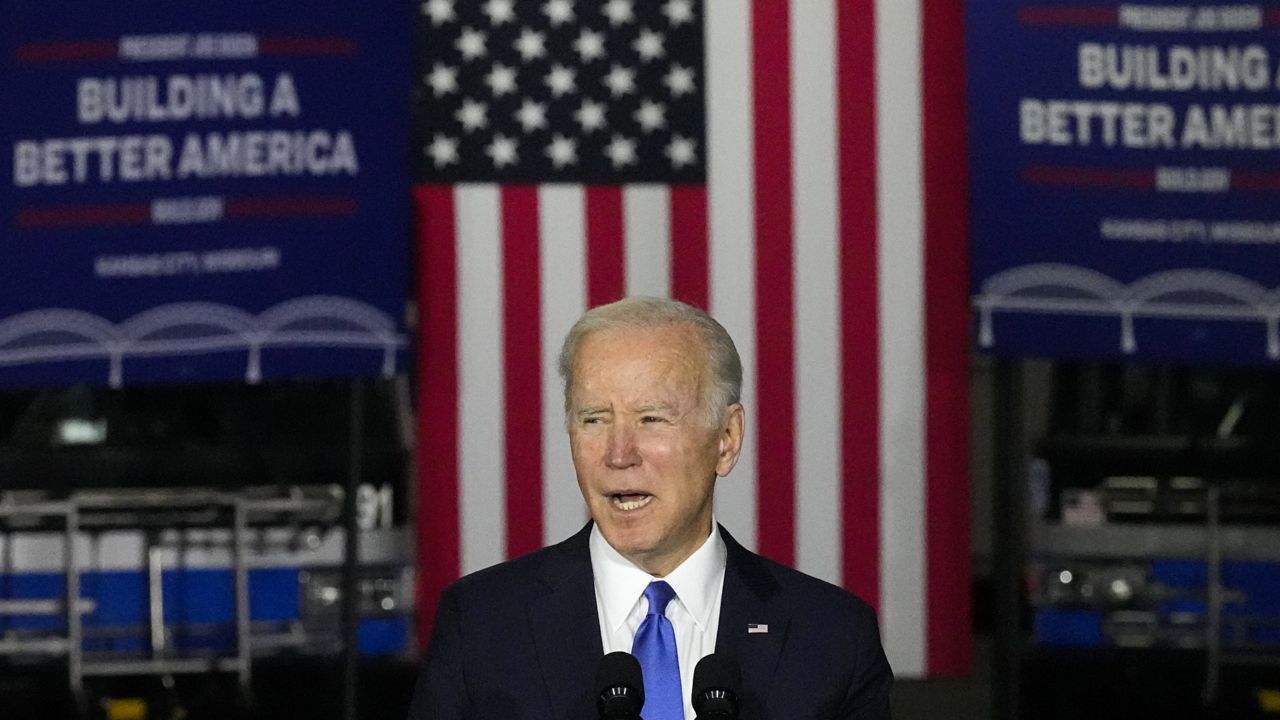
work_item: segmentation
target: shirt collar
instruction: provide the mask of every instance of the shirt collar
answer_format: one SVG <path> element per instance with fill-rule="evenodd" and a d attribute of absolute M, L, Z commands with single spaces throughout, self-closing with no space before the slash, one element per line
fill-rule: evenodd
<path fill-rule="evenodd" d="M 598 527 L 594 524 L 591 531 L 589 546 L 596 593 L 602 604 L 603 617 L 609 632 L 616 632 L 624 623 L 653 577 L 616 551 L 604 538 Z M 726 566 L 727 550 L 713 518 L 711 534 L 694 553 L 663 579 L 671 585 L 679 600 L 689 612 L 700 630 L 705 631 L 711 621 L 710 617 Z"/>

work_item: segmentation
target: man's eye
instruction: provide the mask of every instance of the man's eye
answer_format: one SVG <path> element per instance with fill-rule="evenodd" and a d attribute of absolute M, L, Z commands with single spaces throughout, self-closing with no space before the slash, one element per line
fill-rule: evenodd
<path fill-rule="evenodd" d="M 658 423 L 665 422 L 665 418 L 657 416 L 650 415 L 642 417 L 642 423 Z"/>

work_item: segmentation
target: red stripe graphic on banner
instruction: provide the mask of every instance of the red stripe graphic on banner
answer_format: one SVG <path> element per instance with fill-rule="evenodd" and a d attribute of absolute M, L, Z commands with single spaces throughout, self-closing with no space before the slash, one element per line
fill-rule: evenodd
<path fill-rule="evenodd" d="M 327 56 L 354 55 L 358 45 L 350 38 L 331 37 L 281 36 L 283 37 L 263 37 L 258 40 L 258 51 L 260 55 L 293 56 Z"/>
<path fill-rule="evenodd" d="M 1032 166 L 1024 169 L 1023 176 L 1025 182 L 1040 185 L 1089 187 L 1142 189 L 1151 189 L 1155 185 L 1155 170 L 1137 170 L 1091 167 L 1051 166 Z"/>
<path fill-rule="evenodd" d="M 790 151 L 791 111 L 788 4 L 755 0 L 752 16 L 755 180 L 757 380 L 757 417 L 768 418 L 768 430 L 759 422 L 755 436 L 758 447 L 758 546 L 761 553 L 781 563 L 795 564 L 794 435 L 795 426 L 792 257 L 792 174 Z"/>
<path fill-rule="evenodd" d="M 507 557 L 513 557 L 533 551 L 543 546 L 543 510 L 541 420 L 541 378 L 539 224 L 538 192 L 536 186 L 507 186 L 502 191 L 503 306 L 505 466 L 507 535 Z"/>
<path fill-rule="evenodd" d="M 252 197 L 228 199 L 225 206 L 225 213 L 228 218 L 322 216 L 353 216 L 357 211 L 357 202 L 354 197 L 340 196 L 287 196 L 283 197 Z"/>
<path fill-rule="evenodd" d="M 29 43 L 18 46 L 15 51 L 15 59 L 22 63 L 57 62 L 109 59 L 117 58 L 118 50 L 117 42 L 110 40 L 85 40 L 83 41 L 64 41 Z"/>
<path fill-rule="evenodd" d="M 128 203 L 126 204 L 70 205 L 32 207 L 22 208 L 17 211 L 16 223 L 19 228 L 91 225 L 125 225 L 148 224 L 152 221 L 149 203 Z"/>
<path fill-rule="evenodd" d="M 1246 191 L 1271 191 L 1280 190 L 1280 173 L 1245 170 L 1230 170 L 1230 185 L 1232 189 Z"/>
<path fill-rule="evenodd" d="M 1058 26 L 1113 26 L 1118 24 L 1118 9 L 1111 7 L 1090 6 L 1060 7 L 1031 6 L 1018 9 L 1018 22 L 1027 25 Z M 962 55 L 955 61 L 960 62 Z"/>
<path fill-rule="evenodd" d="M 419 380 L 417 396 L 418 438 L 417 470 L 420 483 L 417 501 L 418 556 L 419 560 L 417 598 L 419 638 L 425 645 L 441 592 L 448 582 L 460 574 L 460 545 L 458 429 L 459 415 L 456 224 L 453 186 L 431 185 L 416 188 L 418 248 L 417 282 L 420 314 L 416 369 Z"/>
<path fill-rule="evenodd" d="M 672 297 L 700 308 L 707 309 L 709 301 L 709 261 L 707 215 L 707 196 L 705 186 L 673 186 L 670 193 L 670 233 L 672 249 L 671 285 Z"/>
<path fill-rule="evenodd" d="M 970 623 L 970 553 L 968 513 L 958 509 L 968 508 L 968 358 L 967 207 L 967 165 L 965 117 L 964 16 L 962 3 L 923 3 L 922 77 L 925 225 L 924 265 L 926 398 L 925 408 L 927 643 L 927 672 L 930 676 L 968 674 L 972 654 L 971 635 L 954 630 Z"/>
<path fill-rule="evenodd" d="M 842 572 L 844 585 L 878 608 L 880 595 L 879 486 L 880 479 L 879 426 L 880 404 L 877 255 L 876 105 L 874 0 L 844 0 L 838 7 L 839 162 L 842 374 L 841 378 Z"/>
<path fill-rule="evenodd" d="M 587 278 L 587 300 L 590 307 L 620 299 L 625 293 L 623 200 L 621 188 L 614 186 L 589 186 L 585 193 L 587 249 L 586 266 Z"/>

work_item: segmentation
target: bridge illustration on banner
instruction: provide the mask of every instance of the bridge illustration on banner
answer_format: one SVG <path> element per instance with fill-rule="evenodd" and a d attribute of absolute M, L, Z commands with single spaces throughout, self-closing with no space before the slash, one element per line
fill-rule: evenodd
<path fill-rule="evenodd" d="M 1138 351 L 1133 320 L 1143 318 L 1248 322 L 1265 324 L 1268 359 L 1280 360 L 1280 289 L 1268 289 L 1252 281 L 1230 273 L 1208 269 L 1181 269 L 1156 273 L 1126 284 L 1094 270 L 1070 265 L 1046 263 L 1028 265 L 1004 270 L 984 280 L 971 302 L 979 314 L 979 345 L 987 349 L 995 345 L 994 313 L 1001 312 L 1088 316 L 1114 316 L 1120 319 L 1120 348 L 1125 355 Z"/>
<path fill-rule="evenodd" d="M 0 366 L 101 358 L 109 361 L 108 382 L 114 388 L 124 384 L 124 359 L 131 357 L 179 356 L 238 350 L 247 350 L 245 381 L 255 383 L 262 379 L 261 353 L 266 348 L 305 347 L 383 350 L 381 373 L 388 377 L 396 371 L 396 351 L 408 344 L 406 338 L 398 332 L 394 321 L 385 313 L 361 301 L 335 296 L 310 296 L 287 300 L 255 315 L 227 305 L 197 302 L 169 304 L 146 310 L 116 325 L 94 314 L 77 310 L 52 308 L 28 311 L 0 320 Z"/>

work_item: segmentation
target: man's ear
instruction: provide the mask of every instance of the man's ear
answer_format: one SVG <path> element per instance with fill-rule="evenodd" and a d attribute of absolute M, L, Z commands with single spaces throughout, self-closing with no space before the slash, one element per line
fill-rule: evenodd
<path fill-rule="evenodd" d="M 721 477 L 727 476 L 736 464 L 741 452 L 745 429 L 745 411 L 741 403 L 734 403 L 728 407 L 723 423 L 719 431 L 716 471 L 717 475 Z"/>

